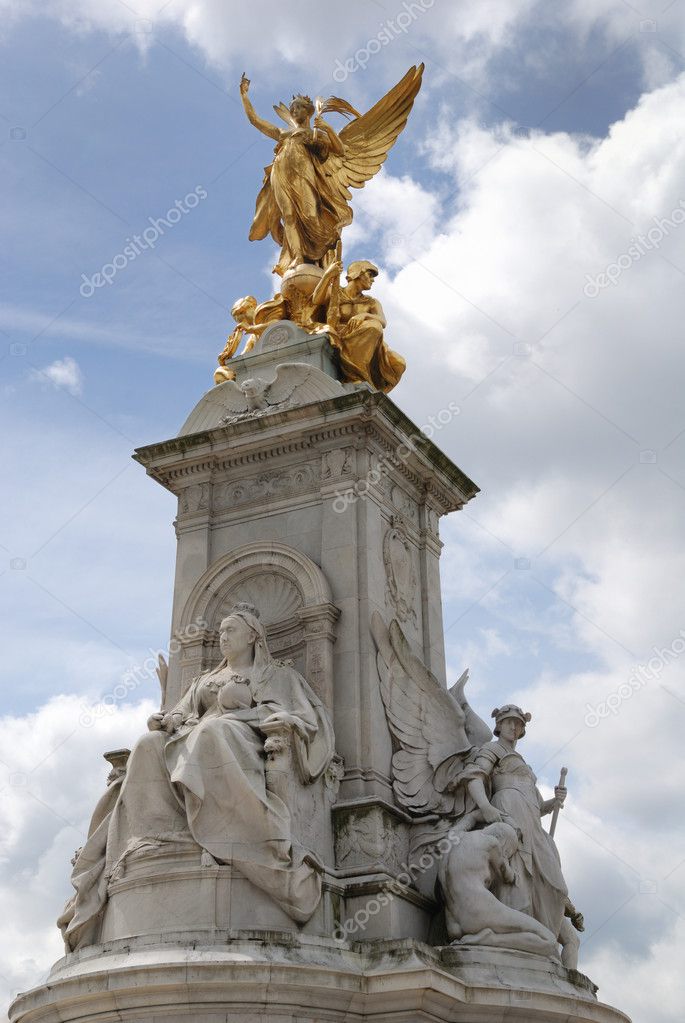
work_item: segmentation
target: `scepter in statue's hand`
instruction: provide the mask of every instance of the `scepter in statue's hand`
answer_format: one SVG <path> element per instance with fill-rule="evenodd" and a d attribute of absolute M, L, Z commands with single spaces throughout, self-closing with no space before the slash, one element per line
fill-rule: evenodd
<path fill-rule="evenodd" d="M 561 768 L 559 783 L 555 788 L 556 805 L 553 811 L 549 834 L 554 837 L 560 810 L 563 806 L 564 801 L 567 793 L 565 783 L 568 771 L 566 767 Z"/>
<path fill-rule="evenodd" d="M 166 703 L 166 697 L 168 678 L 168 672 L 169 666 L 163 654 L 159 652 L 157 666 L 155 670 L 159 681 L 161 697 L 160 707 L 163 711 Z"/>

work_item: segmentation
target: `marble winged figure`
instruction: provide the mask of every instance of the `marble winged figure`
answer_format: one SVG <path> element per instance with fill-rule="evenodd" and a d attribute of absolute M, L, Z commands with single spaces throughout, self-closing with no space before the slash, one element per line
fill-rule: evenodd
<path fill-rule="evenodd" d="M 286 125 L 282 128 L 260 117 L 249 99 L 250 80 L 243 74 L 239 89 L 246 115 L 253 126 L 276 142 L 274 160 L 266 169 L 249 236 L 251 240 L 261 240 L 270 235 L 282 249 L 274 271 L 282 276 L 288 270 L 304 263 L 326 266 L 333 257 L 343 228 L 352 222 L 351 188 L 361 188 L 378 172 L 405 125 L 420 87 L 424 68 L 422 64 L 411 68 L 402 79 L 365 114 L 361 114 L 344 100 L 334 97 L 313 101 L 307 96 L 296 94 L 287 108 L 283 102 L 273 108 Z M 339 134 L 322 116 L 330 111 L 352 118 Z"/>
<path fill-rule="evenodd" d="M 396 619 L 387 626 L 377 611 L 372 617 L 371 630 L 376 645 L 380 689 L 394 746 L 392 765 L 394 794 L 398 805 L 416 820 L 413 848 L 432 846 L 443 853 L 438 869 L 450 939 L 467 943 L 493 944 L 525 951 L 563 946 L 561 958 L 565 966 L 576 968 L 578 941 L 573 929 L 582 930 L 582 918 L 570 902 L 556 847 L 550 834 L 542 828 L 541 818 L 563 805 L 567 790 L 558 785 L 553 798 L 545 801 L 537 788 L 535 774 L 515 748 L 531 716 L 512 703 L 496 709 L 494 733 L 470 706 L 464 694 L 467 672 L 448 692 L 412 650 Z M 492 825 L 507 825 L 501 835 Z"/>

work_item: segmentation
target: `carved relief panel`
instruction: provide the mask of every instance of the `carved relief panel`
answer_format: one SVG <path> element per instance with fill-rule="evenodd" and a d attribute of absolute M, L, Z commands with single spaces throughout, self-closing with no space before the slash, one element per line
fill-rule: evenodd
<path fill-rule="evenodd" d="M 387 530 L 383 543 L 383 554 L 387 583 L 387 597 L 399 621 L 410 621 L 415 625 L 417 621 L 415 605 L 418 598 L 417 591 L 417 581 L 412 546 L 400 520 L 395 520 L 391 528 Z"/>
<path fill-rule="evenodd" d="M 408 852 L 407 826 L 381 805 L 371 805 L 334 809 L 335 831 L 335 855 L 337 868 L 352 873 L 360 872 L 355 867 L 367 872 L 370 868 L 384 869 L 394 876 L 405 869 Z"/>

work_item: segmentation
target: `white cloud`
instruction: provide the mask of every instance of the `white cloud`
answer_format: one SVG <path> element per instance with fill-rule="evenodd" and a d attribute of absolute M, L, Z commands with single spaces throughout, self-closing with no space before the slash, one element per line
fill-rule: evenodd
<path fill-rule="evenodd" d="M 54 18 L 73 31 L 104 30 L 113 33 L 130 32 L 143 52 L 152 44 L 155 32 L 172 26 L 213 65 L 222 69 L 248 66 L 250 53 L 312 69 L 319 75 L 326 75 L 332 86 L 336 59 L 344 63 L 369 41 L 377 38 L 381 26 L 401 13 L 406 23 L 406 9 L 400 0 L 381 9 L 370 5 L 355 5 L 353 10 L 341 4 L 323 5 L 305 0 L 296 11 L 270 0 L 257 0 L 248 7 L 227 5 L 218 0 L 183 0 L 161 7 L 156 0 L 139 0 L 134 11 L 116 0 L 103 0 L 95 5 L 89 0 L 52 0 L 46 3 L 3 0 L 0 7 L 13 20 L 34 13 Z M 479 69 L 493 50 L 507 44 L 515 27 L 535 6 L 534 0 L 511 2 L 466 0 L 457 7 L 435 0 L 403 30 L 393 34 L 399 45 L 387 44 L 377 64 L 407 60 L 401 41 L 424 38 L 469 44 L 469 63 Z M 461 71 L 468 73 L 463 61 Z"/>
<path fill-rule="evenodd" d="M 358 250 L 373 237 L 381 235 L 381 254 L 384 264 L 395 269 L 405 264 L 411 257 L 412 251 L 430 244 L 435 235 L 439 210 L 439 199 L 408 176 L 397 178 L 382 169 L 354 198 L 355 219 L 344 235 L 346 254 L 351 255 L 350 249 Z"/>
<path fill-rule="evenodd" d="M 560 841 L 577 900 L 597 930 L 580 962 L 611 1002 L 648 1023 L 670 1020 L 685 994 L 675 963 L 674 943 L 685 898 L 676 865 L 682 858 L 683 832 L 674 810 L 685 765 L 682 749 L 682 666 L 674 658 L 595 727 L 586 725 L 587 710 L 626 688 L 633 671 L 681 634 L 683 618 L 685 476 L 681 384 L 685 371 L 682 336 L 685 227 L 674 227 L 656 250 L 648 251 L 594 299 L 582 293 L 587 275 L 597 275 L 627 250 L 633 239 L 679 207 L 685 175 L 685 77 L 649 93 L 601 141 L 560 133 L 522 138 L 505 124 L 489 131 L 469 120 L 443 128 L 433 162 L 460 187 L 458 210 L 442 222 L 434 239 L 415 244 L 413 258 L 394 278 L 378 281 L 394 345 L 410 363 L 396 398 L 418 421 L 453 398 L 462 412 L 435 440 L 484 488 L 479 498 L 447 525 L 443 572 L 447 597 L 475 602 L 469 641 L 449 655 L 455 671 L 470 660 L 480 675 L 471 691 L 484 703 L 486 692 L 517 700 L 535 712 L 526 743 L 529 758 L 548 785 L 567 762 L 577 807 Z M 621 985 L 622 970 L 635 968 L 642 984 L 661 975 L 660 954 L 673 969 L 667 1003 L 651 1010 L 639 984 Z M 510 692 L 506 656 L 499 660 L 489 628 L 519 657 L 528 642 L 529 680 Z M 554 667 L 533 653 L 537 639 L 558 654 Z M 640 880 L 657 883 L 659 898 L 639 889 Z M 511 570 L 520 556 L 531 559 L 529 572 Z M 591 666 L 578 671 L 580 653 Z M 416 200 L 405 188 L 407 207 Z"/>
<path fill-rule="evenodd" d="M 75 396 L 80 396 L 83 391 L 83 374 L 77 362 L 71 356 L 66 356 L 40 369 L 36 368 L 30 371 L 30 378 L 36 382 L 51 385 L 58 389 L 63 389 Z"/>
<path fill-rule="evenodd" d="M 407 357 L 410 368 L 393 398 L 421 424 L 429 412 L 457 399 L 462 413 L 434 439 L 482 486 L 483 494 L 443 529 L 445 605 L 484 612 L 489 619 L 470 629 L 470 640 L 449 655 L 456 672 L 469 662 L 480 710 L 492 707 L 489 696 L 525 703 L 535 714 L 524 749 L 545 784 L 555 780 L 561 761 L 571 767 L 569 811 L 560 826 L 560 844 L 574 899 L 592 923 L 580 964 L 601 986 L 600 995 L 646 1023 L 671 1023 L 685 999 L 676 948 L 682 911 L 682 834 L 674 809 L 682 775 L 682 696 L 679 661 L 594 727 L 586 724 L 587 708 L 621 690 L 635 665 L 650 658 L 653 645 L 669 645 L 682 627 L 684 472 L 678 460 L 685 447 L 681 399 L 685 354 L 682 345 L 685 227 L 674 231 L 592 300 L 583 293 L 587 275 L 599 274 L 685 196 L 685 81 L 683 77 L 645 95 L 603 140 L 539 131 L 522 138 L 507 123 L 489 130 L 468 117 L 455 125 L 448 117 L 427 149 L 439 187 L 383 173 L 359 196 L 355 226 L 347 238 L 363 254 L 373 244 L 392 268 L 407 265 L 377 283 L 390 325 L 387 340 Z M 142 490 L 117 490 L 117 499 L 78 517 L 43 581 L 100 627 L 113 607 L 127 608 L 132 598 L 146 610 L 159 592 L 135 551 L 154 543 L 167 508 L 143 505 Z M 313 7 L 307 34 L 287 6 L 265 5 L 236 17 L 229 33 L 228 9 L 217 4 L 170 4 L 165 15 L 216 65 L 240 70 L 260 31 L 260 52 L 301 62 L 313 52 L 320 73 L 332 62 L 319 44 L 325 33 L 337 39 L 342 57 L 377 27 L 378 14 L 369 7 L 363 22 L 343 23 L 343 8 Z M 43 748 L 65 735 L 68 724 L 88 691 L 89 666 L 96 687 L 123 669 L 105 643 L 86 647 L 61 635 L 63 621 L 40 605 L 27 603 L 23 622 L 12 632 L 10 664 L 74 689 L 36 715 L 11 722 L 30 750 L 34 728 Z M 73 834 L 12 789 L 11 846 L 17 861 L 52 879 L 41 906 L 50 906 L 50 918 L 64 893 Z M 22 551 L 33 533 L 44 535 L 45 511 L 59 525 L 91 495 L 69 504 L 84 475 L 74 471 L 63 486 L 60 459 L 72 440 L 31 433 L 28 449 L 53 458 L 40 458 L 43 476 L 33 490 L 27 483 L 20 514 L 12 515 L 12 541 Z M 467 73 L 477 75 L 496 48 L 512 42 L 520 7 L 524 19 L 540 13 L 540 5 L 463 5 L 461 23 L 428 15 L 416 32 L 432 32 L 439 23 L 446 48 L 456 36 L 479 43 Z M 47 909 L 38 907 L 38 887 L 29 889 L 37 924 L 24 941 L 8 931 L 5 947 L 16 947 L 10 967 L 18 985 L 32 984 L 57 950 Z M 51 757 L 54 787 L 37 793 L 55 809 L 83 765 L 96 763 L 103 748 L 125 740 L 103 734 L 102 743 L 75 738 Z M 600 22 L 616 46 L 636 24 L 628 5 L 591 2 L 568 5 L 580 36 Z M 49 8 L 82 26 L 117 30 L 130 20 L 119 2 Z M 55 640 L 47 668 L 41 652 L 27 646 L 39 610 L 41 627 Z M 671 75 L 654 42 L 642 58 L 651 83 Z M 171 547 L 146 550 L 146 565 L 166 574 L 170 589 Z M 97 572 L 73 573 L 73 564 L 90 565 L 77 540 L 98 554 Z M 525 681 L 514 684 L 508 661 L 524 659 L 530 665 Z M 80 819 L 86 821 L 96 793 L 77 790 Z M 682 37 L 680 5 L 673 5 L 673 45 Z M 119 467 L 111 451 L 104 463 L 103 483 Z M 639 890 L 640 880 L 657 880 L 658 898 Z M 530 571 L 512 571 L 514 558 L 529 557 Z M 271 12 L 273 32 L 264 45 L 262 23 Z M 156 629 L 167 610 L 149 612 Z M 154 17 L 152 5 L 138 4 L 142 16 Z M 344 90 L 364 87 L 352 76 Z"/>
<path fill-rule="evenodd" d="M 84 707 L 76 696 L 57 696 L 27 717 L 4 716 L 0 721 L 3 738 L 0 778 L 3 824 L 0 847 L 3 868 L 0 895 L 4 911 L 0 920 L 0 938 L 6 951 L 0 973 L 1 1002 L 5 1005 L 17 992 L 35 986 L 45 976 L 51 964 L 64 953 L 55 919 L 70 893 L 69 862 L 74 850 L 83 843 L 94 805 L 104 789 L 109 766 L 101 759 L 105 751 L 130 746 L 145 729 L 145 720 L 157 707 L 150 701 L 116 707 L 104 715 L 95 712 L 93 727 L 86 728 L 78 723 Z"/>
<path fill-rule="evenodd" d="M 591 43 L 599 46 L 598 64 L 627 42 L 632 46 L 642 66 L 647 87 L 662 82 L 669 60 L 678 62 L 677 51 L 685 45 L 685 17 L 680 4 L 663 5 L 654 0 L 645 0 L 639 7 L 610 0 L 579 0 L 553 8 L 542 0 L 463 0 L 458 4 L 437 0 L 407 23 L 406 6 L 399 0 L 382 8 L 372 4 L 323 4 L 310 0 L 299 3 L 297 11 L 274 0 L 256 0 L 246 8 L 216 0 L 178 0 L 160 7 L 158 0 L 138 0 L 134 10 L 118 0 L 0 0 L 5 26 L 28 16 L 52 17 L 73 32 L 104 31 L 118 38 L 127 32 L 143 54 L 147 54 L 158 33 L 170 30 L 180 35 L 210 66 L 234 74 L 249 66 L 251 53 L 272 61 L 271 74 L 285 62 L 321 79 L 321 91 L 331 91 L 341 85 L 333 73 L 377 38 L 382 27 L 402 15 L 407 30 L 391 31 L 392 41 L 369 59 L 367 69 L 377 68 L 379 73 L 406 67 L 408 52 L 425 51 L 435 57 L 434 78 L 441 87 L 456 76 L 469 87 L 488 91 L 495 58 L 512 53 L 532 73 L 553 69 L 561 46 L 565 52 L 576 48 L 581 80 L 595 69 L 587 67 L 586 55 Z M 530 45 L 531 34 L 565 32 L 566 40 L 537 48 Z M 365 87 L 362 74 L 353 72 L 343 84 L 354 93 Z M 506 80 L 512 73 L 498 68 L 493 71 Z"/>

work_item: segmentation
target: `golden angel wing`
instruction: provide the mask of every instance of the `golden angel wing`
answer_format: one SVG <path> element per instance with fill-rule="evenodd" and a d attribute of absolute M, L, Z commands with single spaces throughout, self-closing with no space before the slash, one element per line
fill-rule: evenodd
<path fill-rule="evenodd" d="M 385 161 L 390 150 L 405 126 L 416 96 L 421 86 L 424 63 L 411 68 L 400 81 L 365 114 L 355 119 L 340 131 L 339 137 L 344 146 L 344 155 L 332 158 L 337 165 L 335 176 L 346 199 L 351 198 L 348 188 L 360 188 L 376 174 Z"/>
<path fill-rule="evenodd" d="M 297 128 L 297 124 L 291 115 L 287 106 L 282 101 L 278 104 L 273 106 L 275 112 L 286 124 L 291 129 Z"/>

